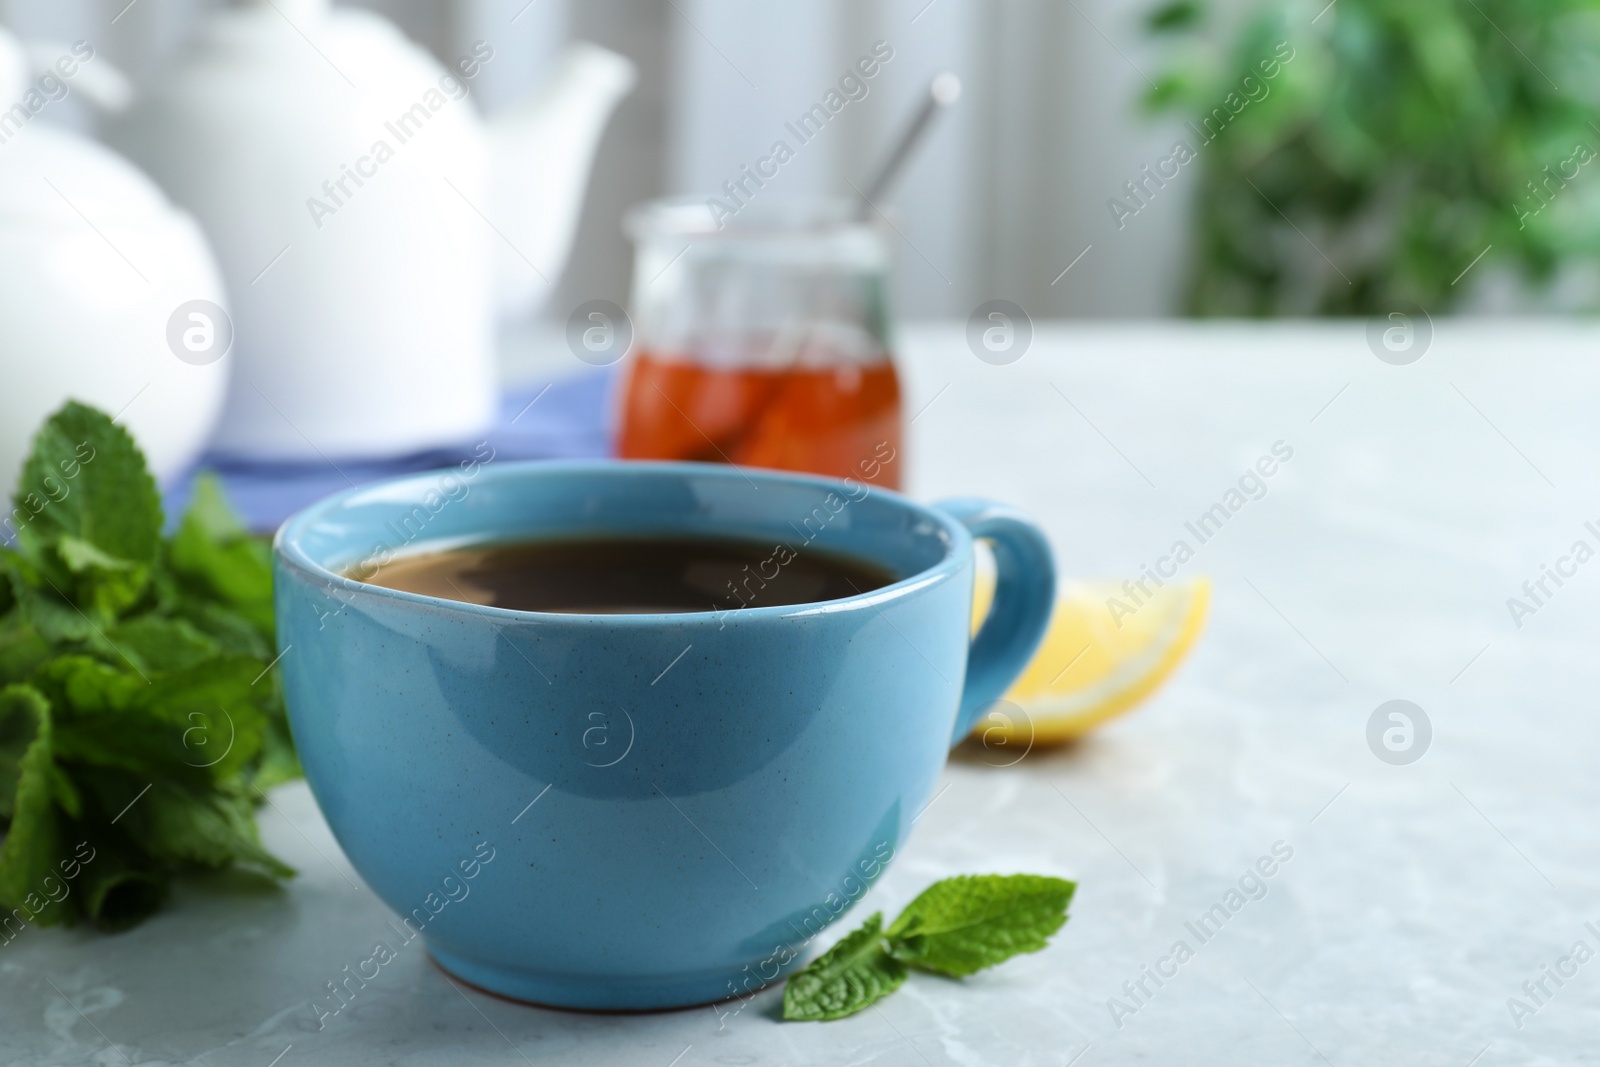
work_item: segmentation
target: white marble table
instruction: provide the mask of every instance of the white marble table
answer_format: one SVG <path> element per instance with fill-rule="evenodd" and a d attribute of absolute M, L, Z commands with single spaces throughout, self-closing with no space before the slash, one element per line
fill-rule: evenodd
<path fill-rule="evenodd" d="M 992 367 L 968 352 L 959 325 L 907 329 L 903 360 L 910 386 L 912 491 L 921 498 L 979 492 L 1025 505 L 1047 523 L 1069 575 L 1127 577 L 1158 558 L 1278 440 L 1294 454 L 1183 568 L 1215 579 L 1213 622 L 1189 665 L 1143 709 L 1071 751 L 1037 752 L 1005 770 L 983 752 L 959 756 L 896 865 L 856 912 L 896 909 L 931 879 L 958 872 L 1024 870 L 1080 880 L 1071 922 L 1050 949 L 960 983 L 916 976 L 878 1011 L 833 1024 L 779 1024 L 772 992 L 725 1021 L 710 1009 L 627 1017 L 539 1011 L 455 988 L 412 946 L 320 1033 L 308 1004 L 345 965 L 365 958 L 390 916 L 349 869 L 302 785 L 280 790 L 261 821 L 268 844 L 304 872 L 282 892 L 230 890 L 224 881 L 185 885 L 168 911 L 127 935 L 32 929 L 0 950 L 0 1064 L 200 1063 L 211 1067 L 539 1064 L 697 1067 L 712 1064 L 1102 1065 L 1125 1064 L 1569 1064 L 1600 1059 L 1600 962 L 1562 963 L 1578 940 L 1600 952 L 1600 819 L 1600 560 L 1583 564 L 1516 626 L 1506 602 L 1600 525 L 1600 330 L 1553 325 L 1444 322 L 1420 363 L 1391 367 L 1369 352 L 1360 326 L 1042 326 L 1020 362 Z M 1409 766 L 1380 761 L 1366 742 L 1368 717 L 1389 699 L 1413 700 L 1432 722 L 1432 746 Z M 1205 941 L 1189 928 L 1277 844 L 1293 854 Z M 1578 971 L 1536 1001 L 1522 988 L 1549 967 Z M 1129 995 L 1149 965 L 1177 975 Z M 1169 952 L 1180 939 L 1193 951 L 1180 966 Z M 1530 1007 L 1513 1020 L 1508 997 Z"/>

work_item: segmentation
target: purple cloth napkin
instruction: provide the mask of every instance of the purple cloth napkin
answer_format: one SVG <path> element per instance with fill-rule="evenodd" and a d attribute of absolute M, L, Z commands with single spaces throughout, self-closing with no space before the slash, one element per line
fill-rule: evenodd
<path fill-rule="evenodd" d="M 221 477 L 231 500 L 252 529 L 270 533 L 290 515 L 321 498 L 344 489 L 407 473 L 451 466 L 472 455 L 474 446 L 486 440 L 495 450 L 496 461 L 562 458 L 594 458 L 611 454 L 607 406 L 613 372 L 604 370 L 516 387 L 504 396 L 494 425 L 459 445 L 378 460 L 346 460 L 338 457 L 310 462 L 255 462 L 208 454 L 166 488 L 164 506 L 169 524 L 175 523 L 186 505 L 196 472 L 210 469 Z"/>

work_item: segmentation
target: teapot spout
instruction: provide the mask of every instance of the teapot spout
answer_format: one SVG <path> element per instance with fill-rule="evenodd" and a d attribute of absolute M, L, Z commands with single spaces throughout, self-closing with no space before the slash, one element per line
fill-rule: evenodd
<path fill-rule="evenodd" d="M 496 242 L 496 290 L 502 315 L 528 312 L 551 291 L 570 253 L 593 160 L 609 116 L 635 83 L 638 71 L 629 59 L 590 43 L 577 42 L 566 50 L 552 78 L 542 87 L 492 119 L 489 124 L 492 140 L 492 216 L 507 240 Z"/>

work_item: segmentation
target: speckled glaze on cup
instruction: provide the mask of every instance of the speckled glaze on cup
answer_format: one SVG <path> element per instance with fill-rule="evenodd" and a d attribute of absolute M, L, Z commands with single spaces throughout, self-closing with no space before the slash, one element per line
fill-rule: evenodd
<path fill-rule="evenodd" d="M 948 751 L 1025 665 L 1049 621 L 1055 579 L 1047 540 L 1030 521 L 1004 506 L 968 500 L 927 507 L 863 483 L 695 464 L 567 462 L 501 465 L 417 475 L 335 495 L 290 518 L 275 539 L 275 594 L 286 701 L 305 774 L 340 844 L 372 889 L 422 935 L 444 969 L 491 992 L 543 1004 L 590 1009 L 655 1009 L 743 995 L 802 963 L 811 936 L 856 901 L 893 856 L 935 787 Z M 479 542 L 598 535 L 736 536 L 872 560 L 900 577 L 894 584 L 839 601 L 676 614 L 590 615 L 534 613 L 471 605 L 364 584 L 341 575 L 390 554 Z M 969 642 L 974 536 L 990 540 L 999 566 L 995 605 L 976 639 Z"/>

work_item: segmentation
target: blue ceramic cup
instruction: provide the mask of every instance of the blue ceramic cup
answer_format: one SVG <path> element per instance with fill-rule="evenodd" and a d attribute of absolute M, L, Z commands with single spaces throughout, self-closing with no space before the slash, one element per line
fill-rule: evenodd
<path fill-rule="evenodd" d="M 961 499 L 930 508 L 862 482 L 689 464 L 590 462 L 491 464 L 472 461 L 458 469 L 411 476 L 334 495 L 289 519 L 275 539 L 275 594 L 286 703 L 305 774 L 342 848 L 375 892 L 399 913 L 395 939 L 421 937 L 444 970 L 493 993 L 550 1005 L 590 1009 L 655 1009 L 741 997 L 801 964 L 813 937 L 864 893 L 893 856 L 935 788 L 948 752 L 1026 665 L 1050 618 L 1055 577 L 1048 542 L 1032 521 L 1001 505 Z M 358 582 L 392 556 L 470 543 L 590 536 L 743 538 L 766 544 L 870 560 L 899 579 L 862 595 L 818 603 L 671 614 L 597 615 L 539 613 L 478 606 Z M 994 606 L 975 639 L 970 639 L 975 537 L 991 542 L 999 571 Z"/>

